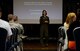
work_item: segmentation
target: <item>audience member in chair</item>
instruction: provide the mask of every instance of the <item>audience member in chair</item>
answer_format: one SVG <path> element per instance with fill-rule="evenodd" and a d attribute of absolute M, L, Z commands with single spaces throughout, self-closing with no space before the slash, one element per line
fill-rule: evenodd
<path fill-rule="evenodd" d="M 18 30 L 17 38 L 17 42 L 22 41 L 21 37 L 24 32 L 23 26 L 19 23 L 18 22 L 18 17 L 14 15 L 10 14 L 8 16 L 9 23 L 12 28 L 17 28 Z M 20 50 L 19 47 L 18 45 L 18 50 Z M 21 50 L 23 51 L 23 49 Z M 22 48 L 22 47 L 21 46 L 21 48 Z"/>
<path fill-rule="evenodd" d="M 8 14 L 8 18 L 11 29 L 17 29 L 18 25 L 14 22 L 14 15 L 12 14 Z M 18 39 L 17 36 L 18 34 L 16 33 L 19 33 L 15 30 L 13 30 L 13 41 L 14 43 L 17 42 L 15 43 L 19 42 L 16 40 Z M 13 49 L 16 50 L 18 48 L 16 47 Z M 14 31 L 15 31 L 15 32 L 14 33 Z"/>
<path fill-rule="evenodd" d="M 47 15 L 47 11 L 45 10 L 42 11 L 42 16 L 40 18 L 40 23 L 41 27 L 40 30 L 40 36 L 41 40 L 40 41 L 43 47 L 44 45 L 48 46 L 48 30 L 49 18 Z M 45 39 L 45 44 L 44 41 L 44 37 Z"/>
<path fill-rule="evenodd" d="M 12 32 L 10 26 L 8 22 L 1 19 L 0 20 L 0 27 L 1 27 L 7 30 L 8 32 L 7 38 L 9 38 L 12 34 Z M 2 11 L 0 11 L 0 19 L 2 15 Z"/>
<path fill-rule="evenodd" d="M 15 24 L 16 24 L 19 31 L 17 32 L 19 33 L 18 36 L 18 41 L 22 41 L 19 43 L 20 50 L 23 51 L 23 47 L 22 38 L 24 33 L 24 29 L 22 25 L 18 22 L 18 17 L 16 16 L 13 17 Z"/>
<path fill-rule="evenodd" d="M 13 16 L 14 18 L 13 14 L 8 14 L 8 18 L 9 22 L 11 28 L 15 28 L 17 26 L 14 21 Z"/>
<path fill-rule="evenodd" d="M 21 33 L 23 34 L 24 33 L 24 29 L 22 25 L 22 23 L 21 25 L 18 21 L 18 16 L 14 16 L 14 19 L 13 17 L 15 24 L 17 24 L 20 29 L 22 30 Z"/>
<path fill-rule="evenodd" d="M 76 49 L 75 48 L 75 43 L 73 35 L 73 29 L 72 32 L 70 30 L 73 28 L 70 28 L 72 23 L 74 23 L 76 20 L 76 14 L 74 12 L 70 12 L 70 14 L 69 12 L 66 19 L 66 23 L 65 21 L 64 25 L 66 28 L 68 39 L 69 43 L 68 41 L 68 48 L 72 50 Z"/>
<path fill-rule="evenodd" d="M 2 47 L 2 50 L 0 48 L 0 51 L 5 51 L 4 50 L 6 49 L 6 51 L 9 50 L 7 48 L 7 42 L 9 41 L 12 34 L 12 33 L 9 23 L 1 19 L 0 20 L 0 27 L 6 29 L 7 31 L 7 35 L 5 43 L 6 43 L 5 46 L 6 44 L 6 48 L 5 48 L 3 49 Z M 2 15 L 2 11 L 0 9 L 0 19 Z M 5 38 L 5 37 L 4 36 L 4 38 Z"/>
<path fill-rule="evenodd" d="M 74 22 L 70 24 L 69 28 L 68 30 L 67 33 L 69 35 L 69 38 L 72 41 L 74 40 L 75 41 L 74 36 L 73 36 L 73 30 L 74 30 L 74 28 L 76 28 L 76 27 L 80 27 L 80 14 L 77 14 L 77 19 L 76 19 L 76 14 L 74 20 L 73 20 Z M 80 50 L 77 50 L 80 49 L 80 47 L 78 47 L 78 49 L 76 48 L 76 51 L 80 51 Z M 72 34 L 70 35 L 70 34 Z M 76 21 L 75 21 L 76 20 Z M 80 45 L 80 44 L 79 45 Z M 76 46 L 75 46 L 76 47 Z"/>

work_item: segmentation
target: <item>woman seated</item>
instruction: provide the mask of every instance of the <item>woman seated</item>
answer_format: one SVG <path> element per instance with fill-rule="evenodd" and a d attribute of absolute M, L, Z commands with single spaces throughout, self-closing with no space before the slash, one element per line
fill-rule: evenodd
<path fill-rule="evenodd" d="M 67 18 L 66 18 L 66 21 L 64 22 L 64 26 L 66 28 L 66 31 L 67 31 L 67 36 L 68 36 L 68 39 L 66 41 L 68 40 L 68 42 L 65 42 L 66 45 L 64 46 L 64 48 L 68 46 L 69 49 L 74 50 L 75 49 L 75 41 L 74 41 L 74 37 L 73 37 L 73 29 L 71 27 L 76 25 L 72 25 L 74 23 L 76 22 L 76 14 L 73 12 L 68 13 Z M 71 25 L 72 25 L 72 26 Z"/>

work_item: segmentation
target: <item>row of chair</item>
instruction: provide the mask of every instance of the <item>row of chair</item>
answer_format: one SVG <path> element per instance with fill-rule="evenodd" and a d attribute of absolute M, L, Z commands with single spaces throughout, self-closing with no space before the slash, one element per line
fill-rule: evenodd
<path fill-rule="evenodd" d="M 6 51 L 6 43 L 7 33 L 8 33 L 6 29 L 0 27 L 0 51 Z"/>
<path fill-rule="evenodd" d="M 9 40 L 6 41 L 6 38 L 7 38 L 7 30 L 3 28 L 0 28 L 0 51 L 22 51 L 23 50 L 23 48 L 21 44 L 22 44 L 22 40 L 21 40 L 20 34 L 22 34 L 23 31 L 22 29 L 15 27 L 14 28 L 11 28 L 13 34 L 12 35 Z M 21 46 L 21 47 L 20 47 Z M 22 47 L 22 48 L 21 47 Z"/>
<path fill-rule="evenodd" d="M 64 26 L 61 26 L 58 28 L 59 38 L 58 38 L 58 42 L 57 45 L 58 45 L 57 51 L 64 51 L 63 47 L 64 48 L 64 42 L 65 42 L 65 39 L 67 36 L 66 30 Z M 80 42 L 79 41 L 80 41 L 80 38 L 79 38 L 80 36 L 79 36 L 79 33 L 80 33 L 80 27 L 76 27 L 76 28 L 75 27 L 73 31 L 74 38 L 76 43 L 75 44 L 76 44 L 76 49 L 78 44 L 79 45 Z M 67 51 L 70 51 L 70 47 L 69 46 L 67 46 Z M 75 49 L 73 49 L 74 51 Z M 67 38 L 68 41 L 68 38 Z M 68 42 L 67 43 L 68 43 Z M 69 45 L 69 44 L 68 44 Z M 65 48 L 66 49 L 66 48 Z"/>
<path fill-rule="evenodd" d="M 22 42 L 20 35 L 21 33 L 22 35 L 22 29 L 15 27 L 16 28 L 11 28 L 13 35 L 11 37 L 10 41 L 11 45 L 9 49 L 9 51 L 13 50 L 13 51 L 17 50 L 15 51 L 22 51 L 22 48 L 19 46 L 23 46 L 19 43 L 23 43 Z"/>

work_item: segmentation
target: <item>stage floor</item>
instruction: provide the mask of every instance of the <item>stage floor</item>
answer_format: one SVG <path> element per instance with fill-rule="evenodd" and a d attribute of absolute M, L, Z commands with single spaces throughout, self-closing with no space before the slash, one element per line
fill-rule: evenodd
<path fill-rule="evenodd" d="M 33 41 L 35 40 L 31 41 L 27 41 L 23 43 L 24 49 L 24 51 L 56 51 L 57 47 L 57 42 L 53 41 L 54 42 L 50 41 L 48 44 L 48 47 L 43 47 L 40 43 L 39 41 Z"/>

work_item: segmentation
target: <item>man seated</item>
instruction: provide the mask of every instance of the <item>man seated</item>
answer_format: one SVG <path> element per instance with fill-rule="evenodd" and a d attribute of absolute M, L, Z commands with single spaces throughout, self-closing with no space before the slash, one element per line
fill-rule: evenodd
<path fill-rule="evenodd" d="M 0 27 L 6 29 L 7 31 L 6 44 L 5 43 L 6 46 L 6 50 L 8 50 L 9 49 L 8 46 L 9 48 L 8 43 L 12 34 L 12 32 L 10 26 L 8 22 L 1 19 L 2 13 L 1 9 L 0 12 Z M 3 49 L 2 47 L 2 51 L 4 51 L 5 49 L 5 48 Z M 4 36 L 4 38 L 5 38 L 5 37 Z M 9 43 L 9 45 L 10 45 L 10 44 Z"/>
<path fill-rule="evenodd" d="M 7 35 L 7 39 L 9 39 L 12 34 L 12 32 L 10 26 L 8 22 L 1 19 L 0 20 L 0 27 L 1 27 L 7 30 L 8 34 Z M 0 11 L 0 19 L 2 15 L 2 11 Z"/>

